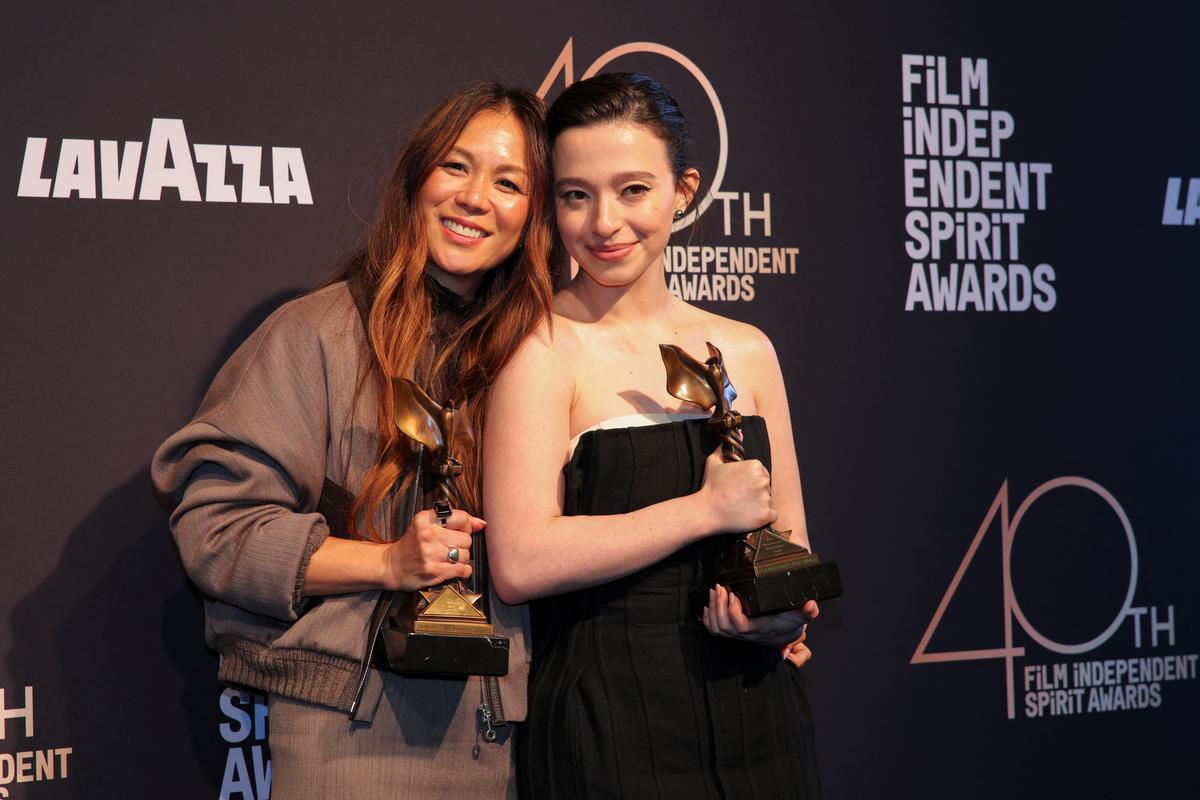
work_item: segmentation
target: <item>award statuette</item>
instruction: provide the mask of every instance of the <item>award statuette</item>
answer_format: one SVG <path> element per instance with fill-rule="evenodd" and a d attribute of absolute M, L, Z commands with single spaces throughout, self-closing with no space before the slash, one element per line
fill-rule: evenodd
<path fill-rule="evenodd" d="M 470 588 L 457 580 L 413 593 L 396 592 L 387 610 L 378 643 L 378 656 L 388 668 L 399 673 L 450 676 L 500 676 L 508 674 L 509 639 L 496 636 L 487 615 L 487 593 L 482 536 L 472 534 Z M 436 482 L 434 510 L 443 525 L 460 499 L 454 482 L 462 472 L 461 452 L 474 441 L 469 420 L 459 407 L 434 402 L 417 384 L 405 378 L 393 379 L 395 422 L 400 431 L 423 447 Z M 452 561 L 457 559 L 457 548 L 447 554 Z"/>
<path fill-rule="evenodd" d="M 789 540 L 790 531 L 779 531 L 768 525 L 748 533 L 737 535 L 718 555 L 712 580 L 726 587 L 741 600 L 747 615 L 753 617 L 799 608 L 809 600 L 831 599 L 842 595 L 840 575 L 836 562 L 822 563 L 814 553 Z M 707 426 L 720 437 L 725 461 L 741 461 L 745 459 L 741 428 L 742 416 L 731 408 L 737 395 L 728 378 L 720 351 L 707 342 L 710 358 L 702 363 L 674 345 L 659 345 L 667 373 L 667 390 L 674 397 L 713 412 Z"/>

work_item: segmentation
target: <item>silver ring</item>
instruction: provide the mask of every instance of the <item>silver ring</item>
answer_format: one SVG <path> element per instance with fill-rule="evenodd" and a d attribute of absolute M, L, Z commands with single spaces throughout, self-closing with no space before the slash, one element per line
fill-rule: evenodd
<path fill-rule="evenodd" d="M 460 557 L 460 553 L 458 548 L 450 548 L 447 555 L 448 561 L 452 563 L 457 563 Z"/>

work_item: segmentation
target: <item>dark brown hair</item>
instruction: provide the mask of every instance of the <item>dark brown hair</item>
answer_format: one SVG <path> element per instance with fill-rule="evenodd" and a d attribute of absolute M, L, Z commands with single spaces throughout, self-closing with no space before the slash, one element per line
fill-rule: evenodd
<path fill-rule="evenodd" d="M 477 300 L 467 319 L 455 330 L 421 382 L 448 387 L 448 396 L 462 398 L 473 426 L 477 446 L 481 442 L 485 410 L 492 383 L 522 341 L 548 315 L 557 272 L 552 195 L 543 102 L 530 92 L 487 81 L 468 85 L 445 99 L 421 120 L 402 147 L 389 176 L 377 212 L 363 247 L 332 280 L 349 280 L 352 289 L 369 303 L 367 326 L 371 355 L 364 378 L 378 385 L 379 445 L 376 461 L 356 494 L 350 525 L 352 536 L 376 540 L 387 538 L 377 528 L 378 512 L 393 491 L 406 489 L 413 478 L 405 468 L 413 450 L 394 425 L 391 377 L 412 377 L 430 336 L 432 316 L 431 300 L 425 285 L 428 254 L 426 234 L 417 206 L 420 189 L 476 114 L 489 109 L 514 115 L 525 133 L 529 212 L 524 234 L 514 253 L 487 274 L 477 290 Z M 478 514 L 480 498 L 479 457 L 467 452 L 460 487 L 464 507 Z"/>
<path fill-rule="evenodd" d="M 551 149 L 559 135 L 568 129 L 610 122 L 625 121 L 647 127 L 665 144 L 669 162 L 678 181 L 692 165 L 689 155 L 691 140 L 689 128 L 676 100 L 663 85 L 651 77 L 638 73 L 603 73 L 571 85 L 554 101 L 547 112 L 546 127 Z"/>

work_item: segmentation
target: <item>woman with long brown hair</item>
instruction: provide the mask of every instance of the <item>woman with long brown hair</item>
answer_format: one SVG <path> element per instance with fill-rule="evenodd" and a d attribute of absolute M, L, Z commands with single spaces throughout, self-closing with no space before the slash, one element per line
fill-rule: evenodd
<path fill-rule="evenodd" d="M 481 82 L 454 93 L 422 119 L 398 155 L 364 246 L 327 286 L 282 306 L 244 343 L 219 372 L 194 419 L 161 446 L 152 465 L 156 486 L 177 504 L 170 521 L 187 573 L 206 596 L 206 640 L 220 655 L 221 681 L 269 692 L 274 798 L 497 797 L 512 791 L 511 737 L 503 721 L 523 718 L 527 665 L 525 609 L 491 602 L 495 632 L 510 639 L 509 675 L 497 681 L 406 677 L 372 666 L 372 624 L 380 592 L 418 590 L 470 575 L 471 532 L 480 530 L 478 457 L 468 451 L 459 485 L 462 507 L 440 521 L 429 509 L 429 492 L 412 508 L 404 508 L 428 486 L 410 444 L 395 427 L 391 381 L 411 377 L 434 398 L 459 398 L 479 438 L 492 383 L 518 345 L 547 315 L 551 296 L 551 203 L 541 100 L 527 92 Z"/>

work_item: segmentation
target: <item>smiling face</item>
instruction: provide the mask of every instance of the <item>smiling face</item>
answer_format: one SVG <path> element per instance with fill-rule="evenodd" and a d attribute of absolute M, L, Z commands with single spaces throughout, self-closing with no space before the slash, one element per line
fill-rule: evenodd
<path fill-rule="evenodd" d="M 448 155 L 439 162 L 420 189 L 418 203 L 425 225 L 429 259 L 428 269 L 436 280 L 459 295 L 471 297 L 485 273 L 500 264 L 512 254 L 520 241 L 529 212 L 529 178 L 526 166 L 526 137 L 517 116 L 508 113 L 487 110 L 477 113 L 466 126 Z"/>
<path fill-rule="evenodd" d="M 590 279 L 605 287 L 627 286 L 646 275 L 661 277 L 661 257 L 669 239 L 675 210 L 686 208 L 688 196 L 699 176 L 691 169 L 678 181 L 672 170 L 664 143 L 648 127 L 626 122 L 610 122 L 566 129 L 558 136 L 553 149 L 557 225 L 567 250 Z"/>

